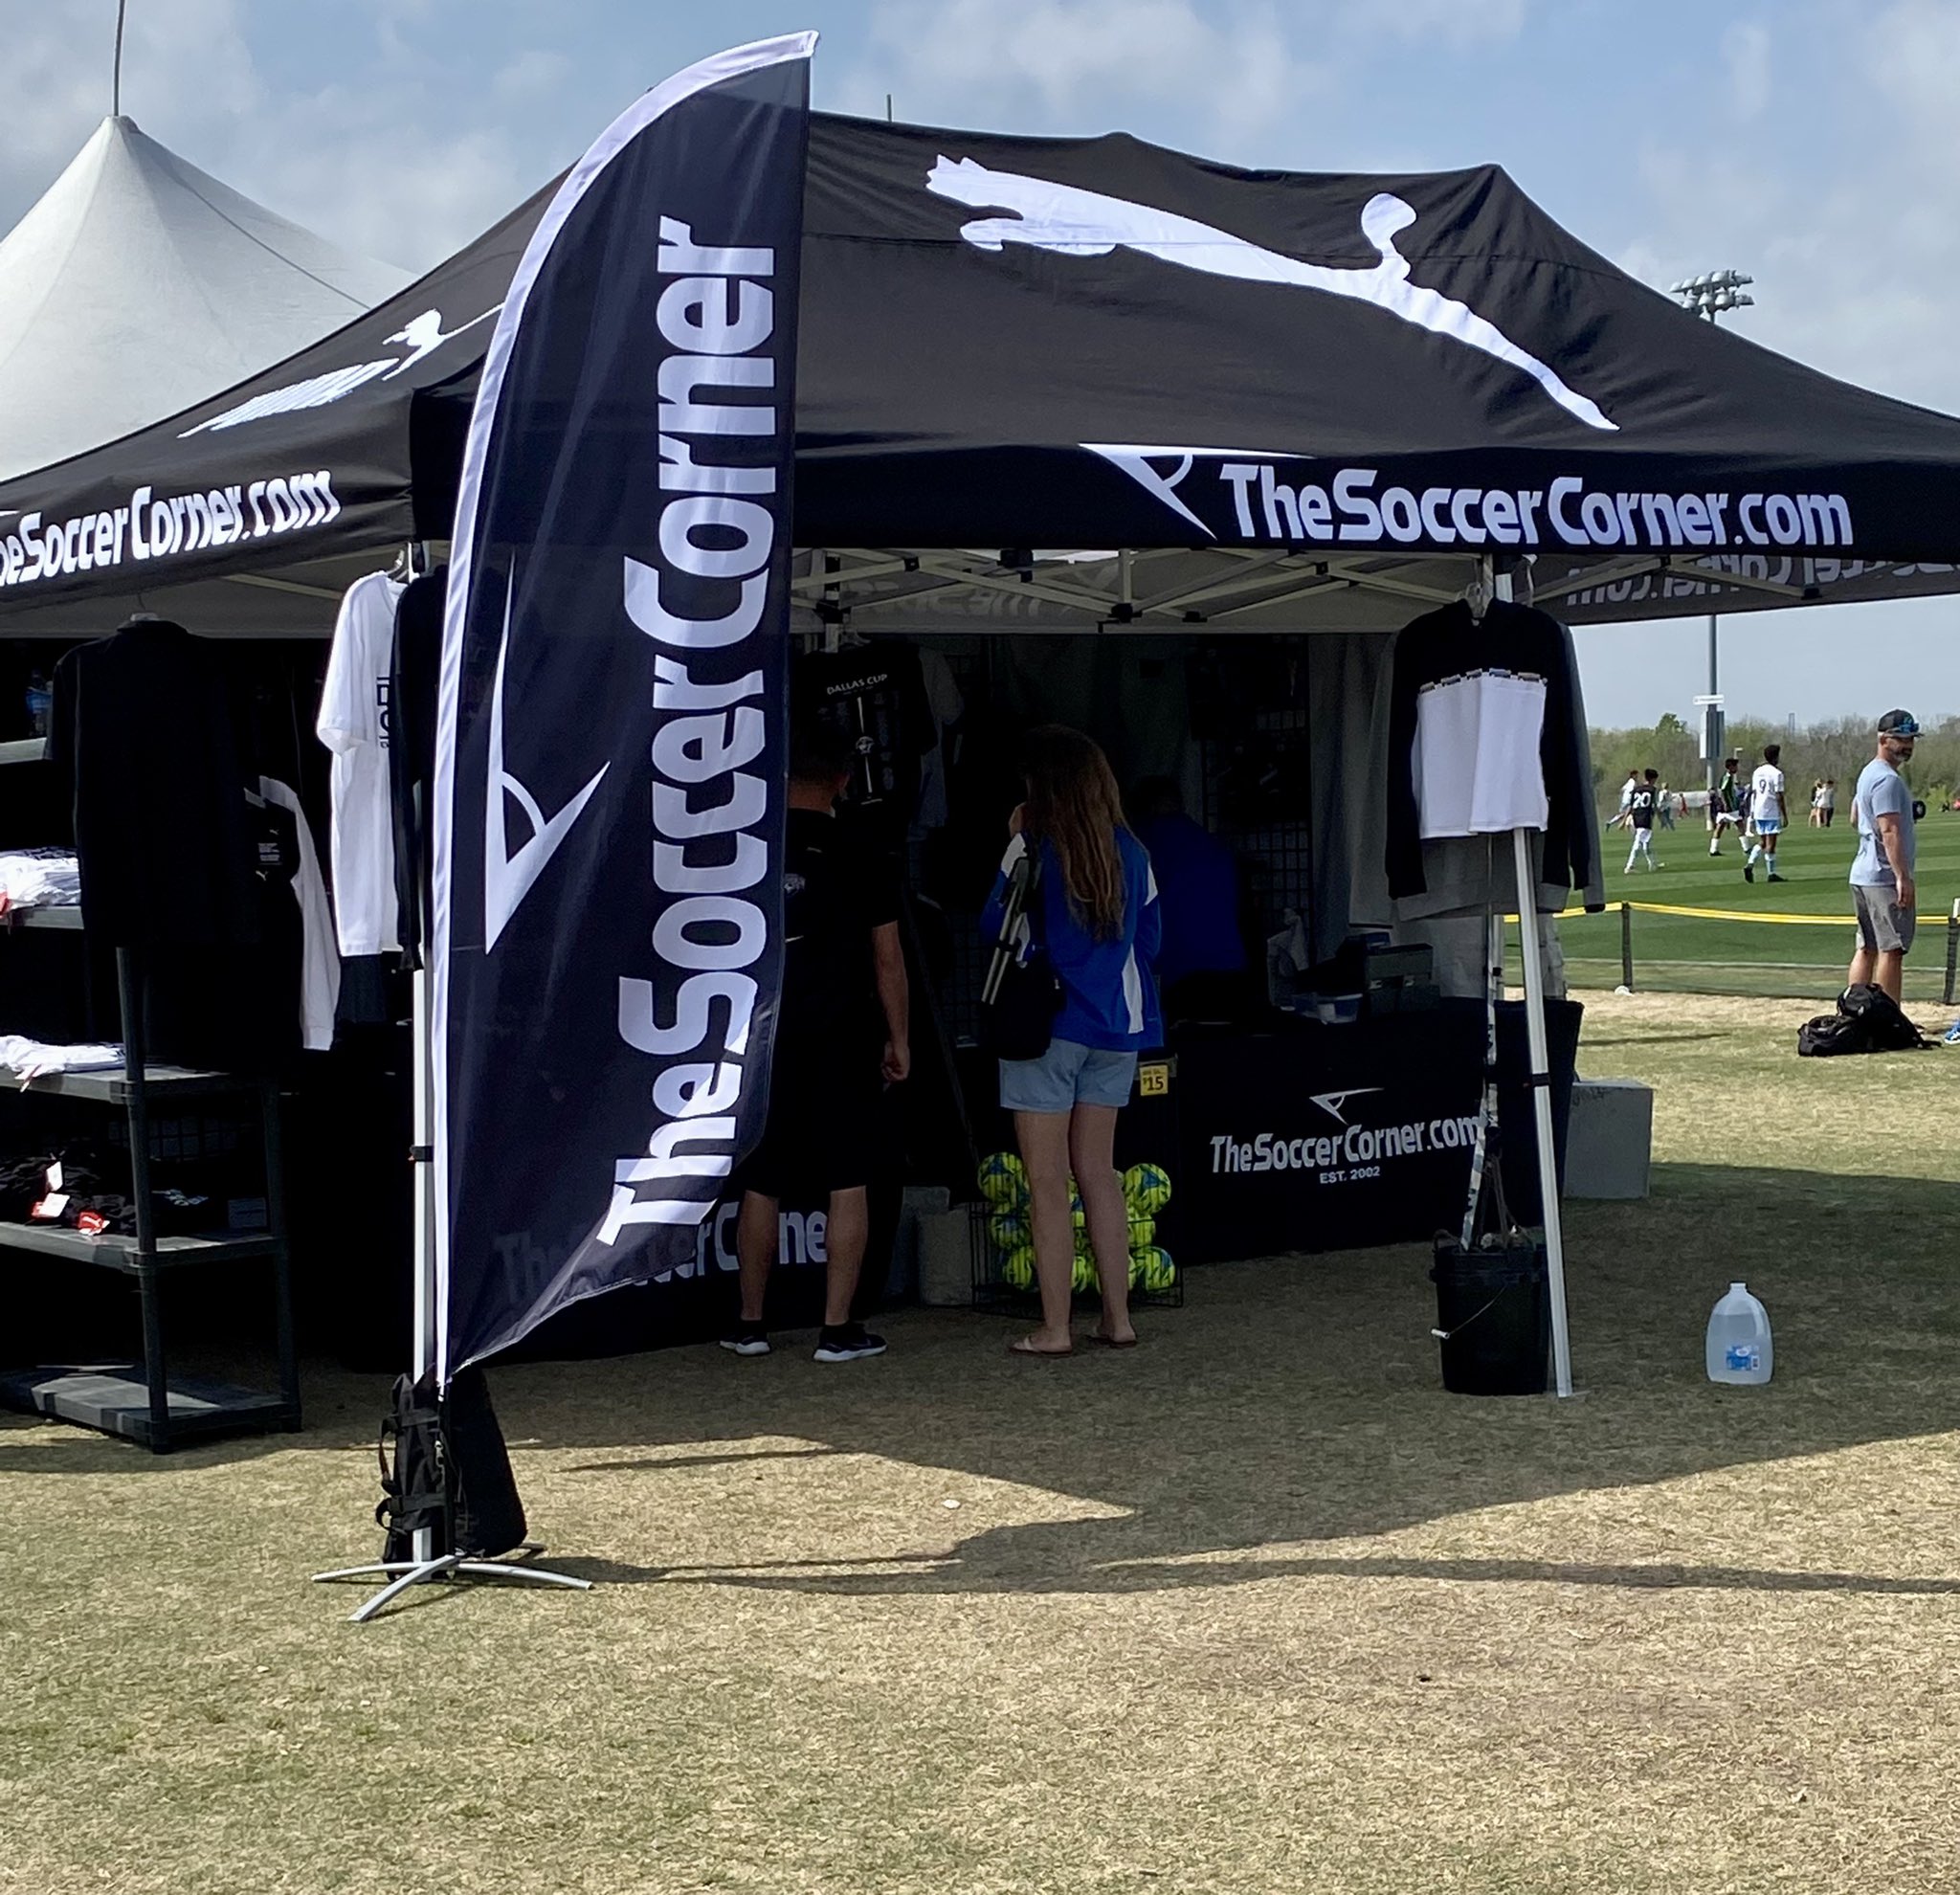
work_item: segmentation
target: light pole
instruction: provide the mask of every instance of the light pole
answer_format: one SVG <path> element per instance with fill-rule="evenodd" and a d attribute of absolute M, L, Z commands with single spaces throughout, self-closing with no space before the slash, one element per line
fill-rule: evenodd
<path fill-rule="evenodd" d="M 1714 323 L 1719 315 L 1754 304 L 1754 299 L 1745 291 L 1754 279 L 1731 269 L 1687 278 L 1671 286 L 1670 291 L 1689 313 Z M 1715 725 L 1726 722 L 1719 716 L 1718 648 L 1718 616 L 1711 613 L 1707 619 L 1709 717 L 1704 727 L 1711 733 Z M 1716 786 L 1720 760 L 1715 753 L 1719 746 L 1707 742 L 1706 787 L 1711 796 Z"/>

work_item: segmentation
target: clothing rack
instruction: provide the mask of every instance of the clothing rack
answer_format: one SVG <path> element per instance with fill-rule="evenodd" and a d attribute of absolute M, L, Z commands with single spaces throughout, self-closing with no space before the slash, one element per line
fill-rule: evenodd
<path fill-rule="evenodd" d="M 1562 1398 L 1573 1395 L 1562 1228 L 1550 1092 L 1551 1083 L 1545 1014 L 1544 973 L 1536 899 L 1538 877 L 1531 845 L 1532 832 L 1521 827 L 1511 831 L 1523 964 L 1529 1066 L 1527 1083 L 1532 1097 L 1541 1208 L 1547 1250 L 1555 1393 Z M 1488 557 L 1480 561 L 1480 580 L 1489 588 L 1488 596 L 1510 604 L 1514 591 L 1511 572 L 1497 570 Z"/>
<path fill-rule="evenodd" d="M 31 1094 L 56 1096 L 122 1108 L 127 1127 L 135 1235 L 89 1235 L 56 1224 L 0 1222 L 0 1246 L 107 1269 L 135 1280 L 141 1304 L 143 1361 L 126 1367 L 74 1369 L 30 1368 L 0 1371 L 0 1403 L 121 1436 L 161 1454 L 192 1438 L 265 1429 L 297 1430 L 301 1422 L 283 1198 L 278 1092 L 274 1082 L 147 1061 L 141 950 L 123 946 L 115 951 L 124 1060 L 122 1070 L 60 1073 L 26 1080 L 0 1067 L 0 1081 Z M 263 1145 L 266 1219 L 264 1231 L 159 1236 L 151 1173 L 151 1104 L 226 1096 L 256 1095 Z M 161 1296 L 163 1273 L 195 1264 L 262 1262 L 270 1272 L 274 1296 L 278 1391 L 257 1392 L 168 1374 Z M 11 926 L 81 932 L 86 919 L 78 907 L 29 909 L 9 918 Z M 0 747 L 0 764 L 45 758 L 46 740 L 34 739 Z"/>

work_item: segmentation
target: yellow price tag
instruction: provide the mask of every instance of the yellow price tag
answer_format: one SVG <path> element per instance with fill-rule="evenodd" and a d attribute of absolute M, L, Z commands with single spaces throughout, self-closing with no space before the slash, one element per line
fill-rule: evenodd
<path fill-rule="evenodd" d="M 1142 1064 L 1139 1068 L 1139 1092 L 1141 1097 L 1157 1097 L 1167 1095 L 1169 1089 L 1170 1068 L 1169 1062 L 1160 1061 Z"/>

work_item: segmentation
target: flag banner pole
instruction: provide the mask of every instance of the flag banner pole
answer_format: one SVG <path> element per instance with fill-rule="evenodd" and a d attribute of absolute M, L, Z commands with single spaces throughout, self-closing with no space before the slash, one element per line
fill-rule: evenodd
<path fill-rule="evenodd" d="M 762 1128 L 781 964 L 796 316 L 813 33 L 754 43 L 701 62 L 644 95 L 611 125 L 563 183 L 530 237 L 487 350 L 466 446 L 445 600 L 432 810 L 431 961 L 415 981 L 415 1379 L 442 1396 L 458 1371 L 515 1343 L 560 1308 L 691 1260 L 702 1223 Z M 441 1547 L 419 1528 L 410 1557 L 314 1576 L 388 1578 L 351 1616 L 368 1620 L 412 1585 L 493 1577 L 587 1590 L 591 1582 L 536 1566 L 529 1541 L 508 1561 Z"/>
<path fill-rule="evenodd" d="M 432 953 L 436 1372 L 440 1386 L 573 1303 L 693 1261 L 700 1226 L 762 1128 L 780 974 L 796 324 L 812 34 L 791 34 L 706 59 L 636 100 L 569 174 L 532 235 L 491 339 L 465 453 L 448 582 L 437 725 Z"/>

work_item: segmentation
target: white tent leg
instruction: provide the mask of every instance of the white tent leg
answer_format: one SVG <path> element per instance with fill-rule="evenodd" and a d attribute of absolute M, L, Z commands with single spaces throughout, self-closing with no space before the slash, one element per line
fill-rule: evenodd
<path fill-rule="evenodd" d="M 1544 974 L 1535 900 L 1537 879 L 1528 832 L 1521 828 L 1512 831 L 1523 960 L 1529 1062 L 1529 1083 L 1533 1101 L 1542 1214 L 1547 1245 L 1555 1389 L 1561 1398 L 1572 1395 L 1570 1338 L 1549 1081 L 1549 1060 L 1545 1020 Z"/>

